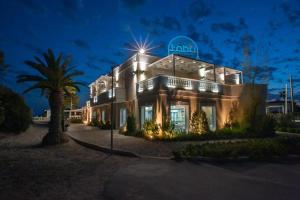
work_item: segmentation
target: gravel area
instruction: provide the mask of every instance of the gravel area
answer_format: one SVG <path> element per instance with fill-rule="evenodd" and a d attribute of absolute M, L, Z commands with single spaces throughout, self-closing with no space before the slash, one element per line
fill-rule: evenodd
<path fill-rule="evenodd" d="M 67 143 L 62 145 L 47 147 L 35 147 L 40 143 L 43 136 L 47 131 L 45 127 L 37 126 L 33 126 L 27 131 L 19 135 L 11 135 L 5 136 L 1 133 L 0 148 L 0 200 L 6 200 L 31 199 L 29 200 L 40 199 L 104 199 L 103 194 L 104 183 L 119 169 L 121 165 L 126 166 L 134 158 L 125 158 L 116 156 L 112 156 L 96 151 L 88 149 L 79 145 L 71 140 Z"/>

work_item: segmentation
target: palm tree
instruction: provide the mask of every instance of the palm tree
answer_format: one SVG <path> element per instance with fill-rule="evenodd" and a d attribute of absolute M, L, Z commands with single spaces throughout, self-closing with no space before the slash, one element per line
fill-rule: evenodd
<path fill-rule="evenodd" d="M 78 91 L 80 90 L 78 86 L 81 85 L 86 85 L 81 82 L 74 81 L 73 78 L 80 75 L 83 75 L 83 72 L 75 70 L 74 66 L 70 67 L 71 60 L 67 58 L 63 58 L 63 55 L 60 53 L 56 59 L 52 50 L 48 49 L 48 51 L 43 54 L 44 61 L 38 57 L 34 57 L 35 61 L 25 61 L 25 64 L 34 69 L 40 74 L 38 75 L 19 75 L 17 81 L 18 83 L 27 82 L 36 82 L 31 86 L 23 92 L 26 93 L 35 89 L 41 89 L 42 95 L 47 94 L 51 112 L 49 127 L 49 131 L 47 135 L 43 138 L 43 144 L 48 144 L 50 145 L 63 143 L 65 140 L 62 133 L 62 124 L 63 102 L 64 94 L 69 93 L 69 88 L 73 88 Z"/>

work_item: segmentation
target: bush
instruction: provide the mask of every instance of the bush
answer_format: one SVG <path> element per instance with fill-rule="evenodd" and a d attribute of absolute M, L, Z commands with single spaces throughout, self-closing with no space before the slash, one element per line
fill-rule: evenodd
<path fill-rule="evenodd" d="M 70 120 L 71 123 L 82 123 L 82 119 L 78 119 L 72 118 Z"/>
<path fill-rule="evenodd" d="M 22 97 L 8 88 L 4 87 L 5 86 L 0 86 L 0 100 L 1 104 L 0 106 L 2 111 L 1 112 L 2 123 L 0 125 L 0 131 L 9 132 L 19 133 L 26 130 L 30 125 L 32 121 L 32 117 L 30 109 L 25 103 L 23 97 Z"/>
<path fill-rule="evenodd" d="M 208 123 L 205 112 L 201 111 L 199 112 L 197 111 L 193 113 L 191 121 L 191 132 L 195 134 L 201 134 L 209 132 L 209 128 Z"/>
<path fill-rule="evenodd" d="M 100 126 L 100 122 L 96 119 L 98 118 L 93 118 L 90 123 L 89 125 L 92 126 L 99 127 Z"/>
<path fill-rule="evenodd" d="M 260 122 L 258 127 L 256 131 L 256 133 L 259 135 L 257 136 L 263 137 L 274 136 L 275 134 L 275 129 L 276 123 L 275 118 L 271 115 L 265 115 L 267 116 L 263 116 L 261 122 Z"/>
<path fill-rule="evenodd" d="M 295 124 L 293 120 L 293 115 L 291 114 L 278 114 L 274 115 L 274 117 L 276 121 L 276 127 L 283 127 L 290 128 L 295 127 Z"/>
<path fill-rule="evenodd" d="M 135 134 L 136 130 L 136 121 L 134 115 L 129 115 L 127 118 L 127 132 L 131 134 Z"/>
<path fill-rule="evenodd" d="M 268 160 L 276 158 L 281 156 L 285 156 L 289 154 L 296 154 L 300 155 L 300 138 L 282 137 L 277 138 L 269 139 L 254 139 L 247 141 L 240 142 L 214 143 L 209 143 L 202 145 L 194 145 L 190 144 L 186 146 L 181 150 L 173 154 L 179 157 L 195 157 L 199 156 L 210 157 L 220 159 L 245 156 L 253 160 Z"/>
<path fill-rule="evenodd" d="M 144 136 L 149 138 L 151 139 L 155 138 L 154 139 L 159 137 L 160 129 L 160 128 L 157 123 L 156 123 L 152 120 L 148 120 L 150 121 L 145 121 L 143 125 Z"/>

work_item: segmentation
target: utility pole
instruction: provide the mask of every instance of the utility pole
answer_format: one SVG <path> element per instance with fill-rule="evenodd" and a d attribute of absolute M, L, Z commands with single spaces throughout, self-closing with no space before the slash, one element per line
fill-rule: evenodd
<path fill-rule="evenodd" d="M 112 155 L 113 151 L 113 110 L 114 94 L 114 67 L 112 66 L 111 68 L 112 72 L 111 87 L 111 115 L 110 113 L 111 121 L 111 142 L 110 147 L 111 145 L 110 150 Z"/>
<path fill-rule="evenodd" d="M 291 112 L 293 113 L 294 112 L 294 108 L 293 95 L 293 86 L 292 77 L 290 74 L 290 90 L 291 104 Z"/>

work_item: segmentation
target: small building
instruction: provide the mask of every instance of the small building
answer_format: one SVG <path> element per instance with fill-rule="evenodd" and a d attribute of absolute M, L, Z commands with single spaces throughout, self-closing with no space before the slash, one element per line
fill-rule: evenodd
<path fill-rule="evenodd" d="M 102 75 L 96 80 L 89 85 L 90 91 L 90 98 L 85 107 L 83 113 L 83 118 L 85 123 L 90 123 L 93 119 L 104 122 L 110 121 L 111 117 L 111 102 L 113 99 L 113 120 L 115 128 L 119 128 L 126 125 L 126 119 L 128 115 L 134 115 L 136 119 L 136 123 L 137 127 L 141 128 L 146 120 L 152 120 L 161 125 L 164 119 L 169 119 L 175 126 L 176 130 L 181 130 L 188 131 L 191 117 L 194 112 L 201 110 L 205 112 L 208 119 L 209 126 L 211 130 L 223 127 L 233 103 L 236 102 L 247 101 L 248 88 L 243 83 L 243 72 L 229 67 L 221 66 L 184 56 L 175 54 L 171 54 L 162 58 L 138 52 L 124 62 L 113 69 L 113 73 Z M 260 91 L 261 103 L 259 110 L 261 113 L 265 113 L 266 85 L 256 85 L 256 89 Z"/>

